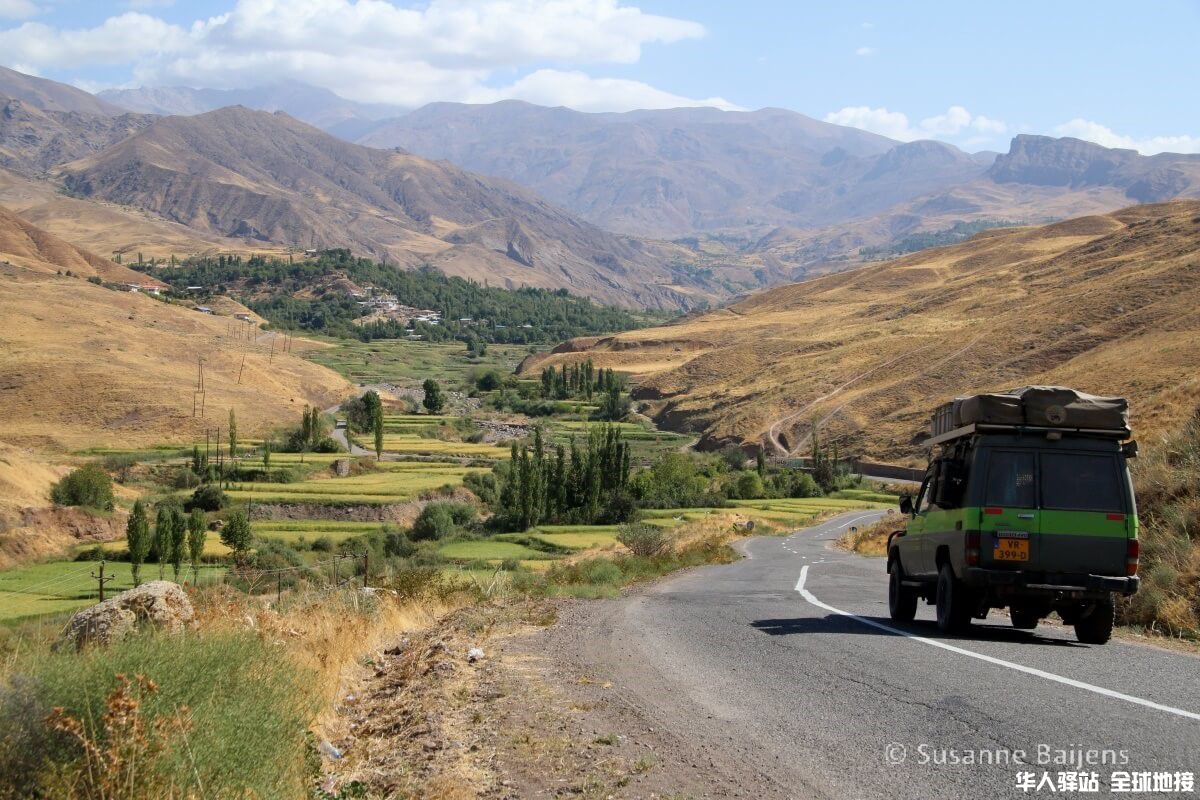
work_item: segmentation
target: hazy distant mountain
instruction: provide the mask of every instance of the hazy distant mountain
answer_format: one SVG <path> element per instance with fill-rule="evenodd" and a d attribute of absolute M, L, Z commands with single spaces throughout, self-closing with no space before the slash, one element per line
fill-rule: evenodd
<path fill-rule="evenodd" d="M 35 77 L 0 66 L 0 97 L 13 98 L 23 101 L 43 110 L 67 112 L 80 112 L 105 116 L 121 115 L 125 110 L 99 99 L 93 95 L 69 85 L 46 79 Z"/>
<path fill-rule="evenodd" d="M 412 267 L 428 262 L 446 271 L 498 284 L 567 288 L 611 302 L 658 307 L 688 306 L 696 301 L 689 292 L 712 298 L 701 279 L 675 270 L 670 246 L 651 244 L 612 234 L 581 222 L 513 184 L 472 175 L 444 162 L 435 163 L 406 153 L 368 148 L 343 141 L 286 115 L 233 107 L 189 117 L 163 117 L 137 134 L 92 156 L 63 165 L 58 171 L 69 190 L 78 195 L 139 207 L 203 232 L 304 247 L 348 247 Z"/>
<path fill-rule="evenodd" d="M 152 116 L 123 112 L 116 116 L 98 115 L 84 112 L 47 110 L 30 101 L 6 97 L 0 94 L 0 166 L 25 175 L 37 175 L 57 164 L 79 158 L 108 146 L 138 131 L 154 120 Z"/>
<path fill-rule="evenodd" d="M 235 105 L 271 112 L 281 110 L 298 119 L 347 138 L 359 136 L 376 121 L 402 113 L 402 109 L 391 105 L 357 103 L 343 98 L 328 90 L 293 81 L 247 89 L 196 89 L 185 87 L 145 87 L 136 89 L 106 90 L 99 93 L 100 98 L 128 110 L 163 115 L 194 115 L 224 107 Z"/>
<path fill-rule="evenodd" d="M 1200 154 L 1188 155 L 1165 153 L 1147 157 L 1129 149 L 1112 149 L 1074 138 L 1055 138 L 1031 135 L 1020 135 L 1014 138 L 1009 153 L 999 156 L 987 175 L 996 183 L 1019 183 L 1037 186 L 1050 186 L 1080 189 L 1104 186 L 1122 189 L 1127 197 L 1138 202 L 1157 202 L 1180 196 L 1200 196 Z"/>
<path fill-rule="evenodd" d="M 779 225 L 812 227 L 874 212 L 914 196 L 976 177 L 987 167 L 952 146 L 933 142 L 903 144 L 865 131 L 826 123 L 781 108 L 738 113 L 696 108 L 598 114 L 506 101 L 488 105 L 432 104 L 382 124 L 359 139 L 360 143 L 384 147 L 399 146 L 425 157 L 447 159 L 470 170 L 509 178 L 599 225 L 626 233 L 673 237 L 700 231 Z"/>

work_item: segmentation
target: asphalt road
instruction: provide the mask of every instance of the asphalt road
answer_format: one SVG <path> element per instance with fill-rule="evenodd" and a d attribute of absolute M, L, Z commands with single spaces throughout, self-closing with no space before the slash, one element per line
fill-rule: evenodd
<path fill-rule="evenodd" d="M 852 524 L 865 524 L 880 513 L 853 512 L 785 538 L 758 538 L 744 543 L 745 560 L 693 571 L 622 599 L 582 605 L 568 625 L 555 625 L 560 646 L 582 667 L 609 679 L 624 701 L 702 750 L 727 756 L 712 765 L 725 773 L 711 796 L 897 798 L 1021 796 L 1017 773 L 1097 772 L 1100 794 L 1108 793 L 1113 771 L 1193 771 L 1200 783 L 1200 656 L 1115 639 L 1106 646 L 1079 645 L 1070 628 L 1044 623 L 1032 633 L 1014 630 L 1003 614 L 973 624 L 968 635 L 942 636 L 933 623 L 933 607 L 922 605 L 914 624 L 896 626 L 887 616 L 884 563 L 833 549 L 830 544 Z"/>

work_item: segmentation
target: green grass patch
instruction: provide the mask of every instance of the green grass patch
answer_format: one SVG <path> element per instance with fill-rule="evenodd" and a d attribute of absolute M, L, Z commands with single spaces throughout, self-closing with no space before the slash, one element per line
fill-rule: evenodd
<path fill-rule="evenodd" d="M 99 562 L 55 561 L 0 572 L 0 622 L 9 623 L 23 619 L 74 611 L 98 601 L 98 582 L 90 575 L 99 570 Z M 131 564 L 113 561 L 105 563 L 105 575 L 114 577 L 106 585 L 106 595 L 110 596 L 133 587 Z M 200 583 L 207 584 L 219 581 L 225 573 L 224 567 L 203 565 L 200 569 Z M 142 566 L 142 581 L 158 578 L 158 568 L 155 563 Z M 191 581 L 191 569 L 181 572 L 181 579 Z M 124 549 L 124 542 L 109 543 Z M 166 573 L 169 578 L 174 573 L 168 566 Z"/>
<path fill-rule="evenodd" d="M 489 539 L 449 542 L 438 547 L 438 553 L 448 559 L 460 561 L 490 560 L 504 560 L 509 559 L 539 561 L 556 558 L 554 554 L 543 552 L 515 542 L 493 538 Z"/>
<path fill-rule="evenodd" d="M 414 498 L 422 492 L 439 488 L 446 485 L 460 485 L 464 476 L 471 468 L 447 462 L 382 462 L 376 470 L 358 475 L 339 478 L 332 477 L 304 480 L 286 484 L 274 483 L 237 483 L 225 493 L 233 500 L 243 502 L 252 500 L 257 503 L 305 503 L 339 505 L 375 505 L 403 502 Z"/>
<path fill-rule="evenodd" d="M 451 387 L 461 384 L 473 370 L 497 369 L 508 374 L 534 349 L 527 345 L 488 344 L 486 357 L 474 359 L 467 358 L 465 346 L 461 342 L 435 343 L 394 340 L 376 340 L 366 343 L 350 340 L 328 339 L 333 346 L 304 354 L 308 359 L 333 369 L 356 383 L 389 383 L 407 386 L 418 386 L 424 379 L 432 377 Z"/>
<path fill-rule="evenodd" d="M 383 439 L 384 451 L 406 455 L 472 458 L 497 460 L 509 458 L 510 452 L 508 448 L 490 444 L 446 441 L 407 433 L 385 433 Z"/>
<path fill-rule="evenodd" d="M 300 797 L 307 793 L 308 726 L 318 706 L 316 678 L 297 666 L 280 648 L 250 632 L 217 632 L 175 636 L 143 634 L 106 649 L 53 653 L 37 647 L 11 664 L 12 681 L 0 691 L 0 729 L 5 730 L 5 742 L 0 744 L 0 775 L 13 796 L 62 796 L 62 784 L 54 782 L 60 769 L 70 777 L 78 767 L 78 748 L 49 733 L 44 720 L 56 706 L 82 722 L 90 738 L 105 740 L 101 720 L 118 675 L 143 675 L 157 684 L 157 691 L 142 694 L 138 712 L 152 729 L 153 720 L 183 716 L 188 721 L 185 731 L 162 736 L 165 749 L 159 754 L 148 753 L 132 772 L 136 786 L 124 785 L 121 796 Z M 134 737 L 122 737 L 123 745 L 136 748 Z M 106 793 L 82 793 L 71 796 L 113 796 Z"/>

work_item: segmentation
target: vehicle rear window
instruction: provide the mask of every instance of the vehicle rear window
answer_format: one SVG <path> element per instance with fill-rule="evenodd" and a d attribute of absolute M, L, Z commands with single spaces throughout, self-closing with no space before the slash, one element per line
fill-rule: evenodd
<path fill-rule="evenodd" d="M 1076 453 L 1041 453 L 1041 482 L 1042 504 L 1044 508 L 1060 510 L 1084 510 L 1118 512 L 1124 511 L 1124 500 L 1121 485 L 1121 474 L 1116 460 L 1113 456 Z"/>
<path fill-rule="evenodd" d="M 1035 459 L 1034 454 L 1029 452 L 993 451 L 990 456 L 985 497 L 985 504 L 991 506 L 1030 508 L 1036 507 Z"/>

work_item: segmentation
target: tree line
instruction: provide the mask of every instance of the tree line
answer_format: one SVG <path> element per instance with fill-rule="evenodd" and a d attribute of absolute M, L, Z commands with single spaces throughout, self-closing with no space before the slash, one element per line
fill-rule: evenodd
<path fill-rule="evenodd" d="M 634 508 L 627 500 L 626 488 L 631 470 L 630 444 L 622 440 L 620 429 L 613 425 L 601 425 L 591 429 L 582 442 L 572 439 L 569 445 L 547 446 L 540 427 L 535 429 L 531 444 L 511 444 L 510 461 L 496 465 L 493 474 L 473 473 L 467 485 L 490 504 L 494 513 L 493 524 L 503 530 L 522 530 L 542 524 L 587 524 L 628 519 Z"/>
<path fill-rule="evenodd" d="M 510 343 L 558 342 L 575 336 L 629 330 L 660 318 L 643 312 L 636 316 L 625 310 L 596 304 L 589 299 L 558 290 L 532 288 L 504 289 L 445 274 L 430 266 L 411 271 L 353 256 L 347 249 L 332 249 L 300 262 L 256 255 L 246 259 L 236 255 L 193 257 L 172 268 L 145 268 L 180 292 L 188 286 L 200 286 L 209 294 L 229 293 L 239 297 L 276 327 L 301 329 L 368 341 L 379 338 L 403 338 L 414 332 L 433 342 L 453 340 Z M 359 326 L 354 321 L 370 312 L 358 300 L 330 283 L 330 274 L 341 273 L 358 286 L 372 286 L 396 297 L 401 304 L 442 312 L 442 323 L 437 325 L 415 322 L 411 328 L 392 319 Z M 314 293 L 312 298 L 296 298 L 301 291 Z"/>

